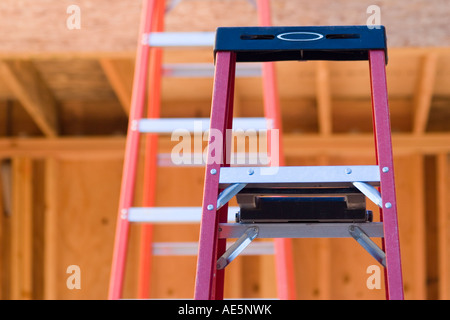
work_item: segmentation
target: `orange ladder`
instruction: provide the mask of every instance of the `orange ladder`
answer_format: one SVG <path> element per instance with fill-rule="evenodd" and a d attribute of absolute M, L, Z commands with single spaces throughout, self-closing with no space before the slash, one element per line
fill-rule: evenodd
<path fill-rule="evenodd" d="M 177 128 L 191 127 L 194 121 L 206 121 L 209 127 L 209 119 L 159 119 L 160 109 L 160 95 L 162 71 L 162 47 L 213 47 L 215 34 L 211 32 L 197 33 L 175 33 L 163 32 L 164 24 L 165 1 L 151 0 L 144 0 L 141 19 L 128 129 L 117 220 L 108 297 L 110 299 L 120 299 L 122 295 L 126 264 L 130 223 L 144 223 L 142 227 L 140 252 L 138 298 L 149 298 L 152 257 L 155 247 L 152 237 L 154 223 L 163 223 L 168 221 L 189 222 L 200 222 L 201 208 L 155 208 L 156 185 L 156 177 L 158 162 L 158 134 L 168 133 Z M 293 277 L 292 256 L 290 239 L 277 239 L 275 243 L 275 251 L 278 285 L 278 294 L 281 299 L 295 299 L 295 282 Z M 265 116 L 273 121 L 275 128 L 281 124 L 280 118 L 274 66 L 271 62 L 263 65 L 262 73 L 264 89 Z M 147 133 L 145 141 L 144 186 L 143 208 L 133 207 L 141 133 Z M 270 25 L 270 8 L 268 0 L 259 0 L 258 4 L 260 24 Z M 267 125 L 265 119 L 242 118 L 240 124 L 256 128 Z M 169 252 L 174 253 L 178 248 L 169 248 Z M 182 73 L 186 71 L 181 69 L 171 71 Z M 147 95 L 147 115 L 144 116 Z M 280 160 L 282 150 L 280 145 Z"/>

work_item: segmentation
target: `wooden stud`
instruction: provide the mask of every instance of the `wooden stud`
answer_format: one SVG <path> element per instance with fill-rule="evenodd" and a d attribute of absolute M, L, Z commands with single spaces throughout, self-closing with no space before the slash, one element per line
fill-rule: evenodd
<path fill-rule="evenodd" d="M 437 214 L 438 230 L 437 228 L 438 236 L 438 255 L 439 299 L 444 300 L 448 300 L 450 296 L 449 272 L 450 268 L 450 256 L 449 252 L 450 236 L 449 228 L 450 226 L 450 218 L 448 201 L 449 187 L 448 153 L 442 153 L 437 156 L 437 170 L 436 174 L 437 180 Z"/>
<path fill-rule="evenodd" d="M 316 61 L 316 85 L 317 107 L 318 116 L 319 132 L 322 135 L 327 136 L 332 133 L 332 108 L 331 104 L 330 81 L 330 74 L 328 65 L 327 61 Z"/>
<path fill-rule="evenodd" d="M 12 180 L 13 187 L 12 198 L 11 226 L 12 230 L 11 235 L 11 299 L 18 300 L 27 300 L 32 299 L 32 280 L 33 268 L 32 221 L 33 221 L 32 214 L 33 201 L 32 194 L 32 160 L 21 157 L 19 158 L 14 158 L 12 164 L 13 175 Z"/>
<path fill-rule="evenodd" d="M 57 218 L 58 212 L 58 198 L 57 194 L 58 186 L 58 161 L 53 158 L 48 158 L 45 163 L 45 197 L 46 201 L 45 220 L 45 228 L 44 243 L 45 247 L 44 254 L 44 298 L 48 300 L 54 300 L 58 298 L 57 289 L 57 275 L 58 275 L 56 263 L 58 260 L 58 233 L 57 231 L 59 227 Z"/>
<path fill-rule="evenodd" d="M 397 158 L 398 165 L 394 165 L 398 172 L 402 177 L 400 181 L 396 180 L 399 190 L 402 190 L 401 194 L 403 201 L 399 206 L 399 214 L 400 232 L 403 232 L 403 237 L 409 239 L 409 241 L 403 241 L 402 250 L 403 256 L 408 255 L 411 263 L 414 267 L 409 269 L 405 267 L 405 280 L 404 284 L 406 287 L 405 295 L 407 299 L 416 299 L 421 300 L 426 299 L 426 240 L 427 236 L 426 231 L 426 221 L 425 212 L 427 204 L 423 186 L 426 180 L 424 167 L 425 159 L 421 154 L 416 154 L 409 157 L 401 157 Z M 404 232 L 410 230 L 408 234 Z M 414 180 L 414 183 L 409 182 Z"/>

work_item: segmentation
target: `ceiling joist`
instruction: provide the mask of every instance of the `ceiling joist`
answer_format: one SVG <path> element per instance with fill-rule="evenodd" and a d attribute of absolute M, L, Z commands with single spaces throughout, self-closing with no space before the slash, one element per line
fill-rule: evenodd
<path fill-rule="evenodd" d="M 415 92 L 414 99 L 414 106 L 413 133 L 419 135 L 425 133 L 427 126 L 432 100 L 437 70 L 437 66 L 438 54 L 435 52 L 430 52 L 423 57 L 423 58 L 418 76 L 417 86 Z"/>
<path fill-rule="evenodd" d="M 57 103 L 51 91 L 43 80 L 31 61 L 20 61 L 0 61 L 0 75 L 18 100 L 27 111 L 42 131 L 46 137 L 54 137 L 58 136 L 59 130 L 59 124 L 57 114 Z"/>
<path fill-rule="evenodd" d="M 126 114 L 128 115 L 130 111 L 130 107 L 132 94 L 132 87 L 133 81 L 134 67 L 131 59 L 117 59 L 103 58 L 99 60 L 99 61 L 102 68 L 109 82 L 117 96 Z"/>
<path fill-rule="evenodd" d="M 54 157 L 59 158 L 99 158 L 104 159 L 123 158 L 126 138 L 122 137 L 100 136 L 98 137 L 62 137 L 53 139 L 41 138 L 0 138 L 0 159 L 21 156 L 36 158 Z M 285 157 L 306 157 L 314 155 L 337 156 L 347 155 L 364 156 L 374 156 L 374 140 L 372 134 L 363 134 L 359 135 L 349 134 L 335 134 L 329 137 L 325 137 L 319 134 L 286 134 L 282 137 L 285 148 Z M 434 134 L 429 133 L 419 136 L 411 134 L 394 134 L 392 136 L 394 154 L 415 154 L 420 153 L 434 155 L 450 153 L 450 133 Z M 174 146 L 178 142 L 171 141 L 170 137 L 164 136 L 159 139 L 159 153 L 170 154 Z"/>

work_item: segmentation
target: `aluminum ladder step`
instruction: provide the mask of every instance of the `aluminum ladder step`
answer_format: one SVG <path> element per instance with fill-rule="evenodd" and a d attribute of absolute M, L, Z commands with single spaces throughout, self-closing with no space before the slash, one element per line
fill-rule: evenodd
<path fill-rule="evenodd" d="M 155 224 L 162 223 L 198 223 L 201 221 L 202 207 L 133 207 L 128 209 L 128 219 L 130 222 L 147 223 L 151 223 Z M 239 211 L 239 207 L 228 207 L 228 221 L 235 221 L 235 214 Z"/>
<path fill-rule="evenodd" d="M 366 166 L 296 166 L 274 167 L 222 167 L 220 170 L 220 177 L 219 184 L 220 188 L 224 188 L 234 184 L 245 184 L 252 187 L 271 187 L 278 186 L 304 187 L 345 186 L 353 186 L 353 182 L 362 182 L 372 186 L 378 186 L 380 181 L 380 176 L 379 167 L 375 165 L 368 165 Z"/>
<path fill-rule="evenodd" d="M 215 70 L 213 63 L 191 63 L 187 64 L 183 63 L 178 63 L 176 64 L 164 64 L 162 67 L 162 76 L 169 78 L 213 78 Z M 241 78 L 262 77 L 262 68 L 261 64 L 257 63 L 244 63 L 236 66 L 236 77 Z"/>
<path fill-rule="evenodd" d="M 258 228 L 258 233 L 257 238 L 344 238 L 353 238 L 349 231 L 351 227 L 358 227 L 364 231 L 369 237 L 381 238 L 384 237 L 383 226 L 383 222 L 367 222 L 365 223 L 263 223 L 255 224 L 223 223 L 219 224 L 219 238 L 224 239 L 241 237 L 248 228 Z"/>
<path fill-rule="evenodd" d="M 153 32 L 143 35 L 142 44 L 146 44 L 152 47 L 162 47 L 166 48 L 171 47 L 200 47 L 213 48 L 215 43 L 216 32 Z"/>
<path fill-rule="evenodd" d="M 176 130 L 186 130 L 190 132 L 199 131 L 203 132 L 209 129 L 210 125 L 210 118 L 162 118 L 154 119 L 149 118 L 138 120 L 133 124 L 140 133 L 149 133 L 170 134 Z M 263 118 L 236 118 L 233 122 L 233 130 L 266 130 L 270 125 L 270 120 Z"/>

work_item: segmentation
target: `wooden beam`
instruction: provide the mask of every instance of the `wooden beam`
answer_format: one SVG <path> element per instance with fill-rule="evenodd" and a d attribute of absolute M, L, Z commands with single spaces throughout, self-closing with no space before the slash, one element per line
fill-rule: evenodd
<path fill-rule="evenodd" d="M 99 61 L 106 76 L 118 98 L 126 114 L 128 115 L 130 110 L 134 72 L 134 67 L 131 59 L 113 59 L 103 58 L 99 60 Z"/>
<path fill-rule="evenodd" d="M 427 241 L 426 218 L 425 213 L 427 208 L 426 195 L 424 192 L 424 186 L 427 180 L 426 173 L 424 169 L 425 157 L 419 154 L 412 154 L 411 156 L 405 157 L 399 157 L 397 161 L 401 167 L 396 170 L 398 177 L 399 175 L 406 180 L 396 179 L 397 186 L 404 186 L 407 182 L 409 187 L 404 187 L 398 195 L 398 197 L 408 195 L 408 205 L 406 202 L 398 202 L 403 214 L 407 212 L 409 221 L 404 221 L 406 216 L 399 217 L 399 230 L 410 230 L 409 234 L 403 234 L 403 239 L 407 239 L 401 243 L 404 253 L 411 257 L 411 262 L 414 267 L 405 272 L 404 285 L 410 288 L 410 292 L 408 292 L 409 299 L 423 300 L 427 298 L 427 249 L 426 245 Z"/>
<path fill-rule="evenodd" d="M 0 61 L 0 75 L 23 106 L 34 120 L 38 126 L 46 136 L 51 137 L 57 136 L 59 131 L 59 125 L 57 115 L 57 103 L 50 90 L 45 83 L 31 61 Z"/>
<path fill-rule="evenodd" d="M 54 157 L 64 159 L 98 159 L 123 158 L 125 146 L 125 138 L 106 136 L 85 138 L 64 137 L 51 139 L 41 138 L 0 138 L 0 158 L 9 158 L 19 156 L 26 156 L 32 158 L 43 158 Z M 286 147 L 285 155 L 289 157 L 325 155 L 324 156 L 340 155 L 349 155 L 370 156 L 374 155 L 373 142 L 373 136 L 369 134 L 356 135 L 346 134 L 334 134 L 329 137 L 323 137 L 319 135 L 288 134 L 283 137 L 283 142 Z M 433 134 L 429 133 L 418 137 L 411 134 L 393 134 L 393 143 L 394 155 L 413 154 L 431 154 L 450 153 L 450 134 Z M 172 149 L 178 142 L 171 141 L 170 137 L 164 136 L 159 139 L 159 153 L 170 153 Z"/>
<path fill-rule="evenodd" d="M 437 72 L 437 65 L 438 55 L 432 51 L 424 56 L 421 65 L 414 97 L 414 112 L 413 132 L 418 135 L 422 134 L 426 131 L 431 105 L 435 80 Z"/>
<path fill-rule="evenodd" d="M 32 278 L 33 270 L 33 260 L 32 223 L 33 219 L 32 212 L 33 203 L 32 194 L 32 161 L 28 158 L 21 157 L 19 158 L 14 158 L 12 165 L 13 174 L 12 185 L 13 183 L 12 202 L 11 225 L 12 230 L 11 235 L 11 297 L 13 300 L 32 299 L 33 287 L 33 282 Z"/>
<path fill-rule="evenodd" d="M 335 134 L 329 137 L 323 137 L 316 135 L 289 134 L 284 136 L 284 143 L 286 151 L 286 156 L 317 155 L 370 155 L 374 155 L 374 148 L 373 135 L 369 134 L 354 135 L 350 134 Z M 393 149 L 394 155 L 418 153 L 421 154 L 435 154 L 441 152 L 446 152 L 450 147 L 450 135 L 446 134 L 427 134 L 420 136 L 416 136 L 409 134 L 394 134 L 392 135 L 393 143 Z"/>
<path fill-rule="evenodd" d="M 51 157 L 58 158 L 85 158 L 89 159 L 102 158 L 122 158 L 125 150 L 125 137 L 99 137 L 97 138 L 38 138 L 0 139 L 0 158 L 8 158 L 18 156 L 25 156 L 35 158 L 47 158 Z"/>

